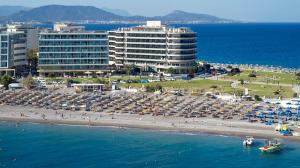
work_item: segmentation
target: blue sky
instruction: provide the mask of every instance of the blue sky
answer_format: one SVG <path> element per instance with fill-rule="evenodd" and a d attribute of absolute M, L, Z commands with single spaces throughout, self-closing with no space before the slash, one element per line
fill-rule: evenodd
<path fill-rule="evenodd" d="M 193 12 L 200 13 L 210 14 L 225 18 L 245 21 L 268 22 L 300 22 L 300 0 L 0 0 L 0 5 L 20 5 L 34 7 L 51 4 L 76 5 L 89 5 L 101 8 L 101 7 L 123 9 L 128 11 L 133 14 L 138 15 L 154 16 L 155 15 L 164 15 L 176 9 Z"/>

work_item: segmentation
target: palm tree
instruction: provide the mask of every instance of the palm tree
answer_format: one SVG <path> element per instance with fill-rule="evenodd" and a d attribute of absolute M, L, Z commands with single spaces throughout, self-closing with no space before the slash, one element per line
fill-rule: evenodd
<path fill-rule="evenodd" d="M 30 74 L 32 70 L 32 69 L 36 69 L 38 64 L 38 50 L 36 49 L 30 49 L 31 50 L 28 50 L 26 55 L 27 57 L 28 63 L 30 70 Z"/>

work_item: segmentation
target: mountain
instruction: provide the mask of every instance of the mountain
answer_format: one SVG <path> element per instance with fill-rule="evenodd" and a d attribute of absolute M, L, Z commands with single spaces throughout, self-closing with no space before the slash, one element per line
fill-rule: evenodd
<path fill-rule="evenodd" d="M 229 20 L 216 17 L 211 15 L 190 13 L 182 11 L 177 10 L 171 13 L 164 16 L 149 17 L 141 16 L 126 16 L 126 13 L 122 13 L 116 11 L 112 13 L 114 10 L 101 9 L 91 6 L 75 6 L 53 5 L 48 5 L 35 8 L 25 11 L 21 11 L 17 13 L 4 17 L 0 17 L 0 21 L 4 22 L 15 21 L 24 22 L 33 21 L 46 22 L 69 21 L 84 21 L 88 20 L 93 21 L 104 21 L 108 22 L 113 21 L 121 22 L 138 23 L 144 22 L 148 20 L 160 20 L 166 23 L 216 23 L 233 22 Z M 120 14 L 113 14 L 118 13 Z"/>
<path fill-rule="evenodd" d="M 215 16 L 204 14 L 202 14 L 190 13 L 178 10 L 176 10 L 172 12 L 171 13 L 164 16 L 159 16 L 154 18 L 161 20 L 165 22 L 172 23 L 210 23 L 234 22 L 232 20 L 224 19 Z"/>
<path fill-rule="evenodd" d="M 131 15 L 128 11 L 120 9 L 116 9 L 104 8 L 100 8 L 106 11 L 117 15 L 124 16 L 131 16 Z"/>
<path fill-rule="evenodd" d="M 7 16 L 17 13 L 21 11 L 26 11 L 31 9 L 29 7 L 19 6 L 0 6 L 0 17 Z"/>
<path fill-rule="evenodd" d="M 49 6 L 45 6 L 34 8 L 28 11 L 22 11 L 20 12 L 7 17 L 7 20 L 14 21 L 38 21 L 45 22 L 66 21 L 72 21 L 93 20 L 99 20 L 103 21 L 116 20 L 122 20 L 123 18 L 122 16 L 116 15 L 114 14 L 95 7 L 89 6 L 73 6 L 53 5 L 47 5 Z"/>

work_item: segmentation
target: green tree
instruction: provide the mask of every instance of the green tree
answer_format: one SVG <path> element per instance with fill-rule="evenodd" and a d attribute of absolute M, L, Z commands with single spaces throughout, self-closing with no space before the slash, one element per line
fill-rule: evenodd
<path fill-rule="evenodd" d="M 130 76 L 131 73 L 134 67 L 133 65 L 125 65 L 125 67 L 124 67 L 127 75 Z"/>
<path fill-rule="evenodd" d="M 32 76 L 30 75 L 32 74 L 28 75 L 27 77 L 22 80 L 22 83 L 25 88 L 30 89 L 34 88 L 36 83 Z"/>
<path fill-rule="evenodd" d="M 194 77 L 195 69 L 191 68 L 189 69 L 188 70 L 188 74 L 190 77 Z"/>
<path fill-rule="evenodd" d="M 4 84 L 5 89 L 6 89 L 10 88 L 8 87 L 10 83 L 11 84 L 13 81 L 13 80 L 10 76 L 6 75 L 2 76 L 0 82 L 3 86 Z"/>
<path fill-rule="evenodd" d="M 248 76 L 251 78 L 256 78 L 256 74 L 253 70 Z"/>
<path fill-rule="evenodd" d="M 30 67 L 31 68 L 32 68 L 36 69 L 38 64 L 38 50 L 36 49 L 32 49 L 28 50 L 26 55 L 27 57 L 28 63 Z"/>
<path fill-rule="evenodd" d="M 175 73 L 175 69 L 171 67 L 167 70 L 167 73 L 174 74 Z"/>
<path fill-rule="evenodd" d="M 230 72 L 230 75 L 234 76 L 235 75 L 242 73 L 241 72 L 239 68 L 232 68 Z"/>

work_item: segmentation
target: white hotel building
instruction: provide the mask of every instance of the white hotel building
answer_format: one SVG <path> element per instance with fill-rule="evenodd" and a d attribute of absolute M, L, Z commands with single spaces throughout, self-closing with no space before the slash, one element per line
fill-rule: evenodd
<path fill-rule="evenodd" d="M 174 28 L 163 25 L 158 21 L 148 21 L 146 25 L 128 28 L 122 28 L 109 32 L 109 47 L 110 65 L 114 64 L 118 67 L 122 67 L 126 65 L 134 65 L 144 70 L 146 70 L 150 68 L 158 72 L 165 71 L 172 67 L 177 73 L 185 73 L 189 69 L 194 68 L 195 64 L 197 46 L 196 41 L 197 36 L 196 33 L 187 28 Z"/>

